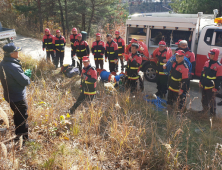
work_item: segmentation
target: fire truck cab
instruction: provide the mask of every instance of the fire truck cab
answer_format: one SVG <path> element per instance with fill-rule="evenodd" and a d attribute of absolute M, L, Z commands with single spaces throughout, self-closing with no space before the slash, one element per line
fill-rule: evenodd
<path fill-rule="evenodd" d="M 203 14 L 202 12 L 198 12 L 198 14 L 180 14 L 158 13 L 153 13 L 135 14 L 130 16 L 126 22 L 126 43 L 129 44 L 131 39 L 135 38 L 139 41 L 143 41 L 147 46 L 150 54 L 155 50 L 158 46 L 159 41 L 164 40 L 174 53 L 175 49 L 178 47 L 175 43 L 180 39 L 188 41 L 188 48 L 195 53 L 196 59 L 195 78 L 199 78 L 204 64 L 208 59 L 207 55 L 210 49 L 215 48 L 221 49 L 220 50 L 219 62 L 222 57 L 222 18 L 216 18 L 219 10 L 214 10 L 214 14 Z M 152 58 L 151 55 L 149 57 L 149 61 L 143 63 L 142 69 L 144 72 L 145 78 L 149 81 L 155 81 L 156 77 L 156 59 Z"/>

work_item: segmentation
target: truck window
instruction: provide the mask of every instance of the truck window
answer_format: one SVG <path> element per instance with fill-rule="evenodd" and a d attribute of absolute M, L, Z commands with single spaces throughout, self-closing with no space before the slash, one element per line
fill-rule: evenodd
<path fill-rule="evenodd" d="M 131 39 L 137 39 L 139 41 L 144 41 L 142 42 L 146 43 L 146 40 L 147 28 L 142 28 L 132 27 L 128 27 L 127 30 L 128 33 L 127 38 L 127 42 L 125 43 L 130 44 Z"/>
<path fill-rule="evenodd" d="M 172 31 L 172 30 L 155 29 L 154 29 L 151 29 L 151 34 L 150 39 L 151 45 L 155 45 L 157 46 L 160 41 L 163 40 L 167 43 L 168 47 L 170 44 L 170 39 Z"/>
<path fill-rule="evenodd" d="M 211 45 L 212 41 L 213 34 L 215 29 L 208 29 L 206 32 L 204 39 L 204 41 L 207 45 Z"/>
<path fill-rule="evenodd" d="M 193 33 L 192 31 L 174 30 L 156 29 L 151 29 L 150 44 L 152 46 L 157 46 L 159 42 L 159 41 L 164 40 L 167 44 L 168 47 L 173 47 L 177 48 L 177 45 L 174 43 L 179 42 L 177 41 L 181 39 L 183 40 L 187 40 L 189 48 L 191 47 L 192 37 Z"/>
<path fill-rule="evenodd" d="M 216 32 L 215 46 L 219 46 L 222 47 L 222 32 Z"/>

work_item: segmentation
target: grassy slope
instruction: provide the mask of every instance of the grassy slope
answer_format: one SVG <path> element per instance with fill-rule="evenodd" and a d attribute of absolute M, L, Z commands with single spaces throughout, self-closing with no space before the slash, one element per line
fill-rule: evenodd
<path fill-rule="evenodd" d="M 213 119 L 212 128 L 208 117 L 188 112 L 181 115 L 174 113 L 157 112 L 152 109 L 154 107 L 144 101 L 141 94 L 136 96 L 136 98 L 132 98 L 128 92 L 115 94 L 111 95 L 106 93 L 101 83 L 98 83 L 99 94 L 94 102 L 79 107 L 77 113 L 73 116 L 67 115 L 67 110 L 74 102 L 79 93 L 79 89 L 77 83 L 79 77 L 68 79 L 61 75 L 51 70 L 53 66 L 42 61 L 37 61 L 21 54 L 21 58 L 24 69 L 30 68 L 34 70 L 31 84 L 27 89 L 28 94 L 27 98 L 29 107 L 29 118 L 30 136 L 38 141 L 27 144 L 20 151 L 17 145 L 13 145 L 12 149 L 7 143 L 7 157 L 4 157 L 2 151 L 0 154 L 0 166 L 6 169 L 11 169 L 12 167 L 44 169 L 117 169 L 183 169 L 220 169 L 221 155 L 222 153 L 220 145 L 222 137 L 220 119 Z M 10 128 L 5 136 L 0 136 L 0 141 L 4 141 L 13 135 L 13 129 L 12 112 L 7 104 L 1 96 L 1 106 L 9 116 L 10 122 Z M 116 107 L 117 101 L 120 107 Z M 0 56 L 2 57 L 2 51 L 0 51 Z M 5 127 L 4 123 L 0 126 Z M 204 130 L 198 132 L 198 129 Z"/>

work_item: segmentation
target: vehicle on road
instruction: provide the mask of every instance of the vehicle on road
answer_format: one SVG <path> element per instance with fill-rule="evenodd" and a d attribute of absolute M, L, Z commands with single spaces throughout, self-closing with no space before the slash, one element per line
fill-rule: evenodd
<path fill-rule="evenodd" d="M 219 10 L 214 10 L 214 14 L 203 14 L 203 12 L 198 12 L 198 14 L 180 14 L 158 13 L 151 13 L 135 14 L 130 16 L 126 22 L 127 27 L 126 30 L 126 44 L 129 44 L 132 38 L 142 41 L 147 45 L 150 55 L 158 46 L 159 41 L 164 40 L 167 44 L 168 47 L 172 49 L 173 53 L 178 46 L 174 43 L 181 39 L 188 41 L 188 46 L 190 50 L 194 52 L 196 57 L 196 65 L 195 74 L 194 78 L 198 79 L 201 75 L 201 72 L 205 62 L 208 60 L 207 54 L 210 49 L 214 48 L 218 48 L 222 52 L 222 22 L 222 18 L 216 18 Z M 142 69 L 144 72 L 145 79 L 152 82 L 156 81 L 156 65 L 157 59 L 149 57 L 149 61 L 143 63 Z M 219 61 L 222 57 L 222 53 L 219 55 Z"/>
<path fill-rule="evenodd" d="M 0 23 L 0 41 L 8 40 L 7 41 L 8 43 L 13 42 L 13 40 L 16 36 L 16 34 L 15 29 L 11 29 L 2 27 L 1 21 Z"/>

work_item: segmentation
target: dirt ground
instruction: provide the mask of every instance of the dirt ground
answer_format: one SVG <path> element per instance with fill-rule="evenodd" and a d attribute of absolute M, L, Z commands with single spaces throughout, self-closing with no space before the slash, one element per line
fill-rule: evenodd
<path fill-rule="evenodd" d="M 24 48 L 22 49 L 23 53 L 30 55 L 35 58 L 38 59 L 47 57 L 46 56 L 46 52 L 42 50 L 42 42 L 39 40 L 22 36 L 18 35 L 14 42 L 16 46 Z M 192 110 L 198 111 L 202 110 L 201 98 L 201 91 L 198 85 L 199 80 L 193 80 L 191 82 L 189 95 L 191 96 L 187 98 L 187 108 L 190 108 L 190 106 Z M 156 83 L 152 83 L 147 81 L 145 81 L 145 93 L 148 94 L 153 94 L 157 91 L 156 88 Z M 71 48 L 69 47 L 65 47 L 65 53 L 64 64 L 71 64 Z M 222 117 L 222 107 L 217 106 L 217 116 Z M 90 57 L 92 65 L 95 66 L 95 65 L 92 54 L 91 53 Z M 104 68 L 104 69 L 109 70 L 108 63 L 105 63 Z M 218 98 L 217 97 L 217 102 L 220 102 L 222 99 Z"/>

